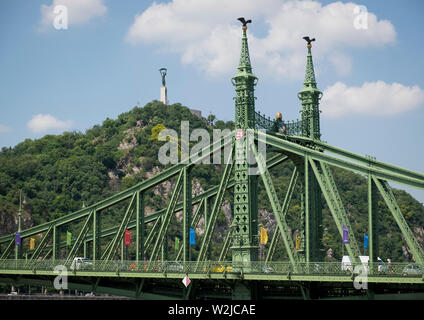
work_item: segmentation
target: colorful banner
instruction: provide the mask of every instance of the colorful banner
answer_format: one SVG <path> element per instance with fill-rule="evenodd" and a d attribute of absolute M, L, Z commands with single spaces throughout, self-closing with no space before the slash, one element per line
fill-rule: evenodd
<path fill-rule="evenodd" d="M 16 232 L 15 235 L 15 245 L 17 246 L 21 246 L 21 234 L 18 232 Z"/>
<path fill-rule="evenodd" d="M 295 249 L 298 251 L 300 250 L 300 243 L 301 237 L 300 235 L 296 235 Z"/>
<path fill-rule="evenodd" d="M 127 247 L 128 246 L 131 244 L 131 232 L 128 230 L 125 231 L 124 243 Z"/>
<path fill-rule="evenodd" d="M 190 245 L 194 245 L 196 244 L 195 235 L 195 230 L 191 228 L 190 227 L 190 231 L 189 235 L 190 235 L 189 239 Z"/>
<path fill-rule="evenodd" d="M 261 226 L 260 229 L 260 244 L 262 245 L 266 245 L 268 241 L 267 229 Z"/>
<path fill-rule="evenodd" d="M 343 226 L 343 238 L 342 243 L 344 244 L 348 244 L 350 243 L 348 233 L 349 232 L 348 228 L 344 225 Z"/>
<path fill-rule="evenodd" d="M 364 249 L 367 249 L 368 245 L 368 235 L 364 234 Z"/>
<path fill-rule="evenodd" d="M 180 239 L 177 237 L 175 237 L 175 251 L 178 252 L 180 247 Z"/>
<path fill-rule="evenodd" d="M 67 230 L 66 242 L 68 246 L 70 246 L 72 241 L 72 233 L 68 231 Z"/>
<path fill-rule="evenodd" d="M 35 247 L 35 240 L 37 239 L 34 238 L 30 238 L 30 250 L 33 250 Z"/>

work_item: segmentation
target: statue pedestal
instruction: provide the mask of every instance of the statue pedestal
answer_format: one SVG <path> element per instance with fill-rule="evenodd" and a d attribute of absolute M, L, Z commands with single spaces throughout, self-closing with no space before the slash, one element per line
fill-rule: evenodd
<path fill-rule="evenodd" d="M 167 92 L 167 87 L 163 86 L 161 86 L 160 91 L 160 101 L 166 105 L 168 105 Z"/>

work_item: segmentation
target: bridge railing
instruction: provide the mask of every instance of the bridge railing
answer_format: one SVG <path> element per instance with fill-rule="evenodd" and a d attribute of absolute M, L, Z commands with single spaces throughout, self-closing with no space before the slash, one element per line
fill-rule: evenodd
<path fill-rule="evenodd" d="M 8 259 L 9 260 L 0 260 L 0 272 L 3 270 L 29 270 L 34 272 L 41 271 L 49 271 L 53 272 L 58 266 L 64 266 L 70 272 L 78 271 L 91 272 L 113 272 L 118 273 L 123 272 L 168 273 L 188 274 L 199 273 L 207 274 L 222 273 L 264 274 L 277 275 L 313 275 L 330 276 L 358 274 L 391 277 L 424 277 L 424 269 L 421 265 L 412 263 L 401 263 L 381 264 L 375 263 L 372 270 L 366 265 L 343 264 L 340 262 L 322 262 L 300 263 L 298 265 L 297 272 L 295 272 L 290 262 L 261 262 L 239 263 L 212 261 L 207 261 L 199 263 L 195 261 L 186 262 L 170 261 L 141 261 L 137 262 L 129 260 L 125 261 L 120 260 L 106 261 L 99 260 L 94 262 L 88 260 L 83 263 L 79 263 L 66 262 L 66 260 L 34 260 L 36 261 Z"/>

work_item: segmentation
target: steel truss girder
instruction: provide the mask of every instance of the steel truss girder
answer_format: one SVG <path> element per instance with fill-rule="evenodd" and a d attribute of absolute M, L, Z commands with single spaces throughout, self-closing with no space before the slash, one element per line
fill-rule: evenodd
<path fill-rule="evenodd" d="M 382 180 L 372 177 L 374 182 L 387 205 L 400 229 L 417 263 L 424 265 L 424 253 L 418 242 L 414 236 L 405 219 L 402 213 L 394 195 L 387 181 Z"/>
<path fill-rule="evenodd" d="M 57 226 L 64 225 L 88 216 L 94 211 L 100 211 L 132 197 L 134 193 L 138 191 L 142 192 L 151 188 L 173 177 L 186 167 L 192 166 L 195 163 L 199 163 L 204 159 L 233 143 L 232 138 L 235 132 L 232 132 L 216 141 L 207 147 L 207 151 L 203 152 L 201 156 L 194 154 L 175 165 L 162 171 L 153 177 L 131 187 L 112 196 L 80 210 L 49 222 L 44 223 L 21 232 L 21 238 L 25 238 L 37 234 L 44 232 L 53 224 Z M 13 235 L 0 237 L 0 243 L 11 240 Z"/>
<path fill-rule="evenodd" d="M 131 217 L 134 212 L 134 204 L 136 197 L 136 193 L 134 193 L 128 206 L 120 225 L 118 230 L 113 239 L 110 246 L 107 251 L 105 251 L 101 257 L 101 260 L 109 260 L 113 259 L 113 255 L 116 251 L 120 241 L 124 238 L 124 233 L 127 228 L 129 222 Z"/>
<path fill-rule="evenodd" d="M 271 146 L 278 150 L 292 153 L 303 157 L 307 154 L 311 159 L 327 163 L 327 164 L 363 174 L 365 175 L 372 174 L 379 179 L 393 181 L 405 185 L 417 188 L 424 189 L 424 177 L 418 179 L 419 175 L 414 178 L 410 174 L 406 174 L 406 172 L 400 171 L 393 173 L 393 171 L 388 169 L 383 169 L 382 165 L 378 168 L 374 166 L 366 166 L 352 162 L 352 160 L 356 160 L 357 157 L 353 157 L 349 158 L 349 161 L 331 156 L 307 147 L 302 146 L 273 135 L 263 133 L 258 130 L 258 140 L 261 142 Z"/>
<path fill-rule="evenodd" d="M 81 230 L 77 237 L 77 238 L 72 248 L 67 257 L 66 262 L 68 263 L 74 259 L 87 233 L 93 218 L 93 210 L 87 217 Z"/>
<path fill-rule="evenodd" d="M 335 222 L 340 235 L 343 236 L 343 224 L 349 229 L 349 239 L 350 243 L 345 245 L 348 251 L 349 255 L 353 262 L 359 263 L 360 250 L 355 237 L 342 202 L 339 195 L 330 170 L 326 163 L 318 161 L 318 167 L 314 160 L 308 159 L 322 192 Z"/>
<path fill-rule="evenodd" d="M 15 240 L 13 237 L 9 242 L 9 243 L 6 248 L 3 252 L 1 256 L 0 255 L 0 260 L 4 259 L 8 259 L 6 258 L 11 254 L 13 247 L 14 249 Z"/>
<path fill-rule="evenodd" d="M 292 174 L 291 178 L 284 200 L 282 207 L 282 215 L 285 219 L 285 217 L 288 211 L 290 203 L 297 181 L 299 174 L 297 170 L 297 167 L 295 167 Z M 270 245 L 268 249 L 267 255 L 265 259 L 265 262 L 271 261 L 275 252 L 275 251 L 277 244 L 278 238 L 281 234 L 280 229 L 276 228 L 271 241 Z"/>
<path fill-rule="evenodd" d="M 181 170 L 171 197 L 166 213 L 162 218 L 163 219 L 158 233 L 156 241 L 153 247 L 152 252 L 150 256 L 150 261 L 149 266 L 152 261 L 156 260 L 156 258 L 159 253 L 159 249 L 163 244 L 169 225 L 175 209 L 176 204 L 181 192 L 183 182 L 182 184 L 184 170 Z"/>
<path fill-rule="evenodd" d="M 327 152 L 342 156 L 351 160 L 357 161 L 362 163 L 369 167 L 373 167 L 379 170 L 393 172 L 397 174 L 406 178 L 410 178 L 422 181 L 424 180 L 424 175 L 416 172 L 393 165 L 376 160 L 370 157 L 359 155 L 354 153 L 328 144 L 322 141 L 318 140 L 313 140 L 309 138 L 295 136 L 297 137 L 287 137 L 288 141 L 297 142 L 310 144 L 317 147 L 323 151 L 327 151 Z"/>
<path fill-rule="evenodd" d="M 47 231 L 44 235 L 41 241 L 37 247 L 35 251 L 31 257 L 30 260 L 31 261 L 38 259 L 42 251 L 46 247 L 48 240 L 50 236 L 54 230 L 55 227 L 52 225 Z"/>
<path fill-rule="evenodd" d="M 234 149 L 234 143 L 231 151 L 229 154 L 221 180 L 218 191 L 215 198 L 214 202 L 208 222 L 205 231 L 201 247 L 198 254 L 197 265 L 206 258 L 206 254 L 208 250 L 210 243 L 213 231 L 215 227 L 216 221 L 221 205 L 225 192 L 227 189 L 230 178 L 230 174 L 232 170 L 234 161 L 232 158 L 232 154 Z M 231 158 L 231 162 L 229 161 Z"/>
<path fill-rule="evenodd" d="M 205 201 L 207 201 L 207 198 L 204 198 L 197 207 L 194 215 L 190 225 L 191 228 L 195 228 L 197 225 L 201 217 L 200 212 L 201 209 L 204 205 Z M 175 261 L 179 261 L 181 259 L 181 255 L 183 251 L 183 247 L 181 246 L 180 246 L 177 254 L 176 257 Z"/>
<path fill-rule="evenodd" d="M 290 236 L 289 228 L 286 222 L 285 218 L 283 214 L 282 208 L 279 203 L 277 194 L 274 187 L 271 176 L 269 172 L 264 163 L 265 162 L 261 154 L 258 153 L 255 145 L 252 142 L 251 147 L 257 162 L 265 188 L 273 210 L 276 217 L 277 224 L 283 239 L 283 242 L 290 261 L 295 272 L 298 268 L 299 258 L 293 244 L 292 240 Z"/>

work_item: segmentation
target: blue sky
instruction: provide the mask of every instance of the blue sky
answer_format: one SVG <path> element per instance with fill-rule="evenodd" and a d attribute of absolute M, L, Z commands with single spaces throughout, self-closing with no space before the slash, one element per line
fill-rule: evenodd
<path fill-rule="evenodd" d="M 27 138 L 35 139 L 50 133 L 57 134 L 67 130 L 84 131 L 107 118 L 114 118 L 134 107 L 159 98 L 160 76 L 158 69 L 165 66 L 168 70 L 167 83 L 170 103 L 178 102 L 207 114 L 214 113 L 219 119 L 230 120 L 234 119 L 233 90 L 230 80 L 236 71 L 240 45 L 240 26 L 236 18 L 244 16 L 253 20 L 248 31 L 251 58 L 255 74 L 260 79 L 256 88 L 256 109 L 271 116 L 280 111 L 285 119 L 297 119 L 300 108 L 297 93 L 302 87 L 307 50 L 301 36 L 308 35 L 318 38 L 312 48 L 319 89 L 323 91 L 321 127 L 322 139 L 333 145 L 364 155 L 373 155 L 379 160 L 424 173 L 423 125 L 424 121 L 424 87 L 422 54 L 423 50 L 422 40 L 424 3 L 420 0 L 412 1 L 379 0 L 358 2 L 265 0 L 261 1 L 185 0 L 162 1 L 62 0 L 2 0 L 0 5 L 0 147 L 13 146 Z M 52 12 L 56 5 L 66 5 L 69 14 L 67 30 L 57 30 L 53 27 Z M 366 6 L 368 28 L 359 30 L 354 27 L 356 5 Z M 419 201 L 424 202 L 424 191 L 407 188 Z"/>

